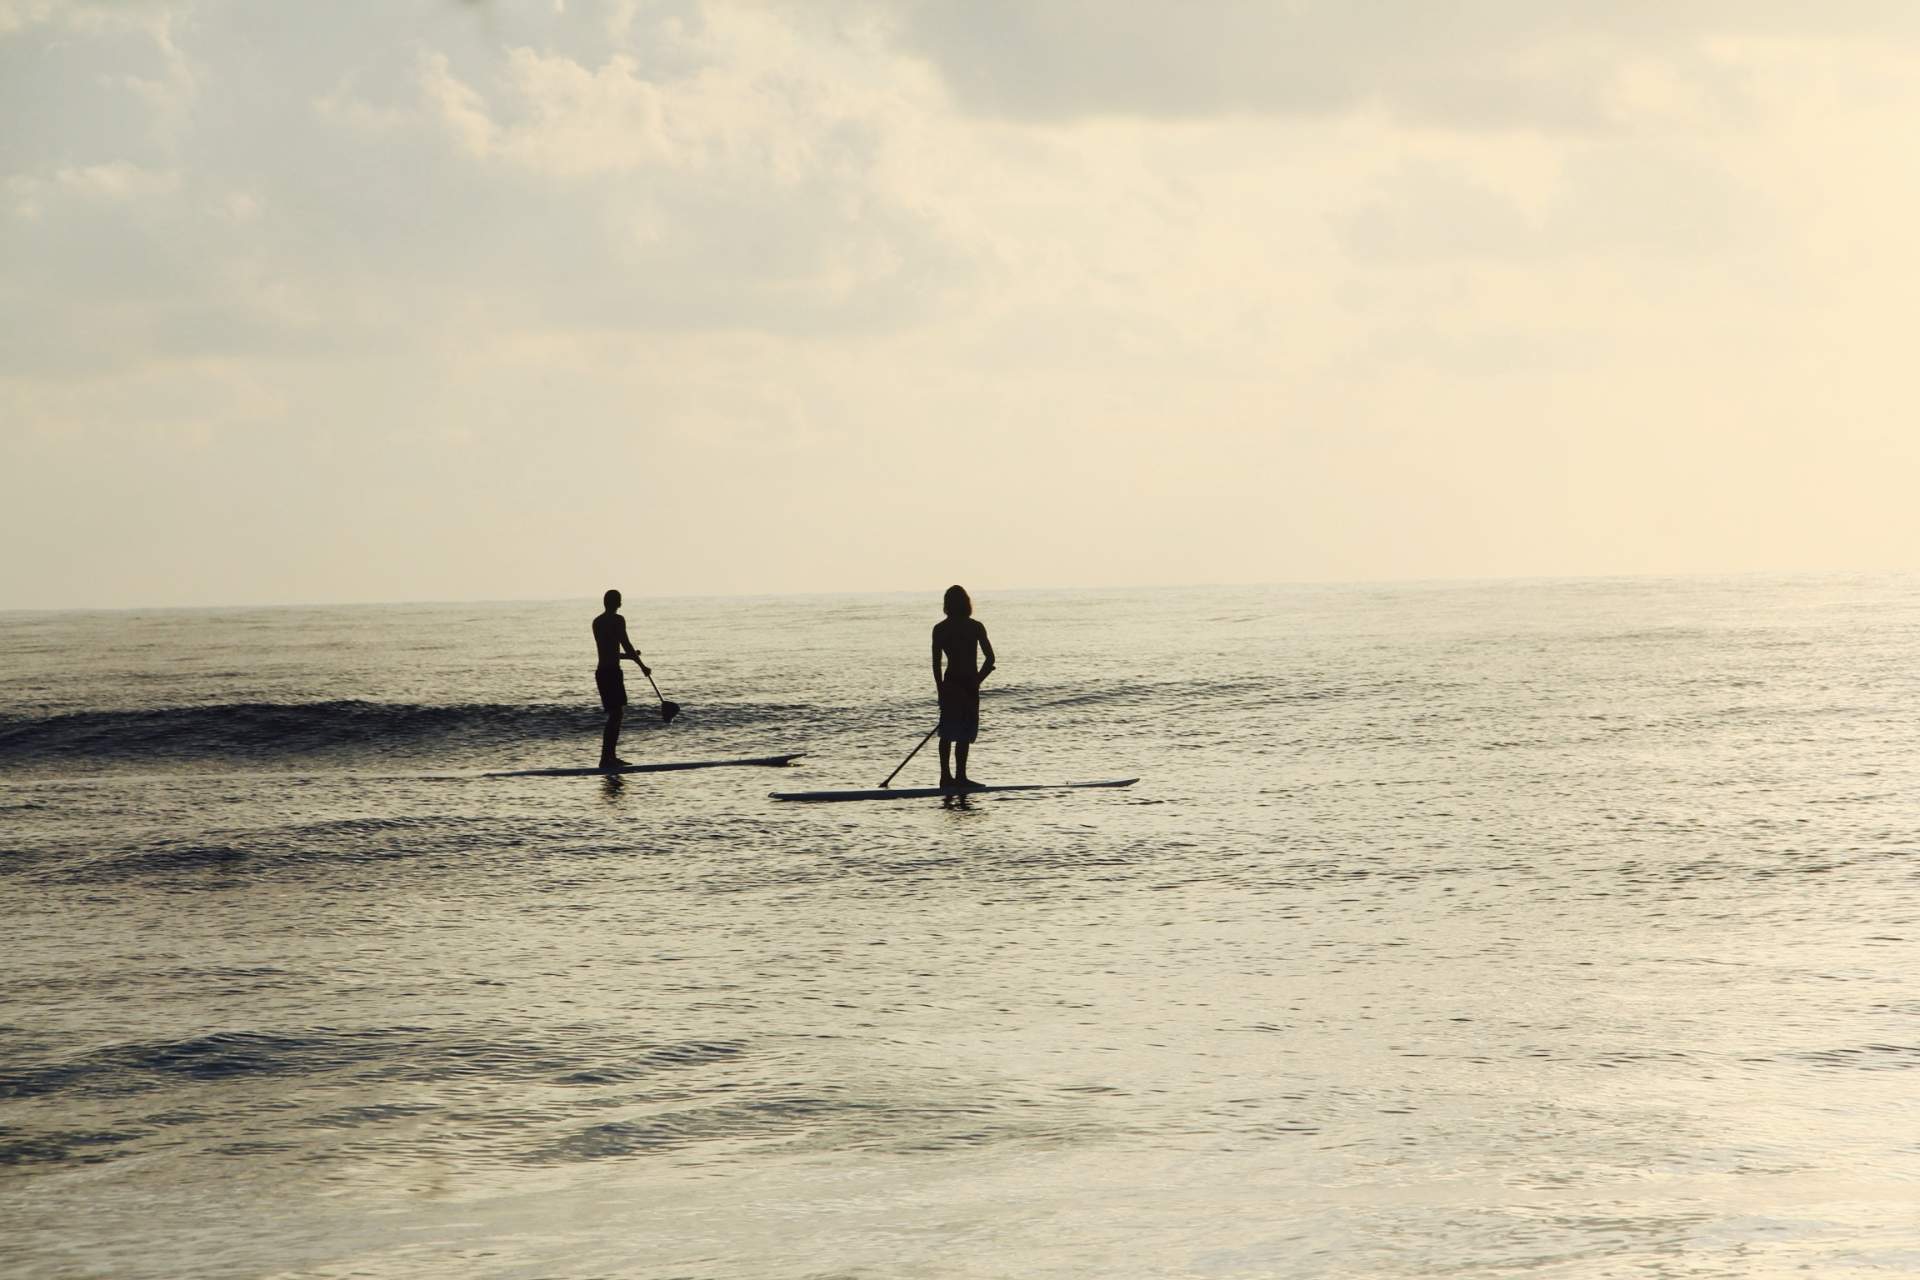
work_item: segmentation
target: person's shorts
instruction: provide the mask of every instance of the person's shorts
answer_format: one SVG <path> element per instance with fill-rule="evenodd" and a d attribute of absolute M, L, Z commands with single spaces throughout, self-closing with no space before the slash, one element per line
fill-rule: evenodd
<path fill-rule="evenodd" d="M 609 712 L 627 705 L 628 701 L 624 680 L 624 673 L 619 666 L 597 668 L 594 676 L 604 710 Z"/>
<path fill-rule="evenodd" d="M 943 686 L 940 699 L 939 736 L 946 741 L 970 744 L 976 740 L 979 727 L 979 695 L 977 685 L 972 687 Z"/>

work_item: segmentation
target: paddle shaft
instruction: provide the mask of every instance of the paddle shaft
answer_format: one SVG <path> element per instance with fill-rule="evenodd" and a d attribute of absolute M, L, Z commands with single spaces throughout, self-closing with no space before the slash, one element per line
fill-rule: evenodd
<path fill-rule="evenodd" d="M 938 722 L 934 727 L 913 749 L 895 770 L 891 773 L 879 784 L 882 789 L 887 788 L 892 780 L 931 739 L 940 730 Z"/>
<path fill-rule="evenodd" d="M 940 726 L 938 722 L 934 727 L 916 746 L 886 779 L 879 784 L 881 789 L 887 789 L 892 780 L 931 739 L 939 730 Z M 977 678 L 977 683 L 984 683 L 985 678 L 991 673 L 992 667 L 981 672 Z"/>
<path fill-rule="evenodd" d="M 660 704 L 661 715 L 664 722 L 670 724 L 680 710 L 679 705 L 664 698 L 646 665 L 636 656 L 635 661 L 642 669 Z"/>

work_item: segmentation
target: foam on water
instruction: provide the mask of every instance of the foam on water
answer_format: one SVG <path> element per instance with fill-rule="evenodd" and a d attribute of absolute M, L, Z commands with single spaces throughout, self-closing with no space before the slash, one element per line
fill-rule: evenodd
<path fill-rule="evenodd" d="M 775 806 L 759 771 L 486 781 L 477 770 L 589 764 L 598 742 L 585 604 L 0 617 L 0 1206 L 0 1268 L 11 1275 L 996 1275 L 1873 1274 L 1920 1263 L 1910 1114 L 1920 1048 L 1915 969 L 1920 582 L 1811 578 L 977 595 L 1002 663 L 986 694 L 975 773 L 992 783 L 1141 774 L 1135 788 L 952 805 Z M 932 723 L 924 598 L 630 602 L 635 633 L 684 716 L 664 727 L 636 703 L 626 755 L 686 760 L 807 749 L 783 789 L 872 787 Z M 930 781 L 926 752 L 895 785 Z"/>

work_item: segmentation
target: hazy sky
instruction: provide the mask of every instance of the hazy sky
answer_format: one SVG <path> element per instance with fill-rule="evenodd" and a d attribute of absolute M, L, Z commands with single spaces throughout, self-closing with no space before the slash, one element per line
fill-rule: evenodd
<path fill-rule="evenodd" d="M 1913 317 L 1920 293 L 1920 5 L 1802 0 L 1270 0 L 1269 4 L 1030 0 L 753 4 L 578 0 L 0 3 L 0 607 L 584 596 L 618 584 L 631 595 L 999 586 L 1913 567 L 1920 538 Z"/>

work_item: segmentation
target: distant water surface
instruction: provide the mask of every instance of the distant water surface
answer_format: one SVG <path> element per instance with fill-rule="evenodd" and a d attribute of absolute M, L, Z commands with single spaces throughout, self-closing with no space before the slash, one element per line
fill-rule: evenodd
<path fill-rule="evenodd" d="M 632 629 L 684 717 L 662 728 L 635 673 L 630 758 L 695 759 L 808 750 L 800 768 L 567 779 L 480 779 L 482 770 L 592 764 L 597 727 L 589 602 L 0 616 L 0 1271 L 10 1277 L 1083 1276 L 1860 1276 L 1920 1273 L 1920 578 L 1814 577 L 990 594 L 977 599 L 999 652 L 974 773 L 1007 783 L 1142 775 L 1131 791 L 815 807 L 772 804 L 769 789 L 874 786 L 934 721 L 926 643 L 939 595 L 631 601 Z M 932 781 L 931 746 L 901 780 Z"/>

